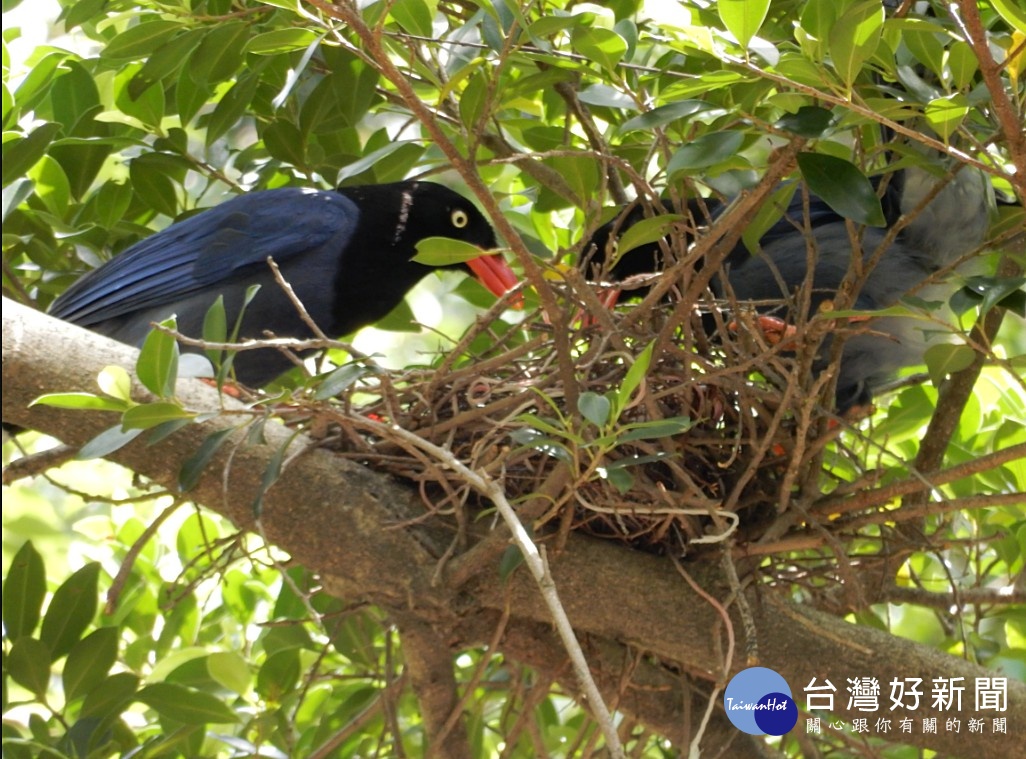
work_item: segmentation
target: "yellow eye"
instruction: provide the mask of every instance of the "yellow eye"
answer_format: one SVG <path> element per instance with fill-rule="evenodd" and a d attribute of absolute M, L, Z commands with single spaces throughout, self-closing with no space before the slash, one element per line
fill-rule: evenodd
<path fill-rule="evenodd" d="M 469 224 L 469 217 L 467 213 L 461 209 L 454 209 L 451 214 L 451 222 L 456 229 L 461 229 L 465 227 Z"/>

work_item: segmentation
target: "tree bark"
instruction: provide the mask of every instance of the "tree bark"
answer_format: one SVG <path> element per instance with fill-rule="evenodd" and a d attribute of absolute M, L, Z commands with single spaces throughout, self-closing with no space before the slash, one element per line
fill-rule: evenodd
<path fill-rule="evenodd" d="M 301 435 L 289 446 L 295 455 L 263 499 L 260 523 L 264 534 L 305 566 L 324 575 L 331 592 L 372 602 L 391 612 L 403 627 L 432 631 L 421 639 L 444 641 L 451 649 L 487 643 L 505 611 L 509 618 L 499 651 L 537 667 L 572 688 L 542 599 L 526 571 L 501 580 L 497 566 L 456 587 L 444 575 L 435 581 L 438 560 L 448 548 L 455 526 L 438 517 L 423 520 L 424 508 L 414 488 L 332 454 Z M 837 687 L 834 714 L 843 719 L 910 716 L 916 721 L 936 716 L 941 727 L 937 732 L 891 733 L 900 742 L 957 755 L 1015 756 L 1026 733 L 1026 684 L 1009 679 L 1006 711 L 976 713 L 972 701 L 974 679 L 1002 675 L 930 648 L 796 604 L 779 590 L 755 583 L 747 593 L 758 640 L 748 641 L 735 606 L 728 606 L 737 641 L 731 674 L 749 665 L 744 653 L 755 642 L 759 665 L 774 669 L 788 681 L 798 702 L 813 676 L 819 685 L 828 679 Z M 723 618 L 686 583 L 668 560 L 573 534 L 562 553 L 551 558 L 553 578 L 598 680 L 614 706 L 682 744 L 691 738 L 685 724 L 697 725 L 713 685 L 719 682 L 726 642 Z M 28 405 L 45 392 L 95 391 L 97 373 L 110 363 L 133 369 L 136 351 L 4 299 L 3 312 L 3 421 L 40 430 L 77 447 L 118 421 L 111 413 L 72 411 Z M 189 496 L 246 529 L 254 526 L 253 504 L 271 457 L 292 439 L 292 432 L 276 422 L 267 424 L 264 445 L 243 445 L 244 429 L 217 454 Z M 240 423 L 240 416 L 227 413 L 185 428 L 152 447 L 139 438 L 109 458 L 165 486 L 174 487 L 181 467 L 210 433 Z M 966 692 L 961 713 L 936 711 L 926 698 L 912 714 L 891 711 L 887 695 L 891 678 L 922 678 L 925 692 L 934 678 L 965 677 Z M 714 755 L 734 736 L 725 756 L 754 756 L 755 748 L 746 736 L 729 727 L 721 708 L 706 735 L 707 755 Z M 180 381 L 178 397 L 190 409 L 240 411 L 240 406 L 199 381 Z M 847 678 L 876 677 L 883 688 L 879 713 L 870 716 L 848 705 Z M 731 592 L 717 562 L 694 561 L 685 569 L 706 593 L 726 606 Z M 1007 718 L 1006 733 L 970 733 L 963 725 L 970 716 Z M 949 717 L 962 717 L 963 730 L 948 732 L 942 727 Z M 418 524 L 395 530 L 395 524 L 417 517 Z M 429 676 L 438 663 L 426 662 L 420 673 Z"/>

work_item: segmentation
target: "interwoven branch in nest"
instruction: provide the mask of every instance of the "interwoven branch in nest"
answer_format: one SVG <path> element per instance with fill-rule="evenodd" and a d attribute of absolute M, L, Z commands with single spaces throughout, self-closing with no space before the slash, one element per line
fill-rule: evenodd
<path fill-rule="evenodd" d="M 572 276 L 561 290 L 568 310 L 584 315 L 569 334 L 556 334 L 542 313 L 531 314 L 514 326 L 490 314 L 479 320 L 438 367 L 407 370 L 399 375 L 371 373 L 329 406 L 314 410 L 341 428 L 332 441 L 345 455 L 419 484 L 430 510 L 460 513 L 467 505 L 480 506 L 466 483 L 387 429 L 391 424 L 446 449 L 467 466 L 500 481 L 511 503 L 530 502 L 559 465 L 571 473 L 557 493 L 549 493 L 536 522 L 613 538 L 645 548 L 686 553 L 738 530 L 742 540 L 757 538 L 795 498 L 819 496 L 822 451 L 837 432 L 818 397 L 831 397 L 829 369 L 815 378 L 802 367 L 803 352 L 814 354 L 826 328 L 806 329 L 794 353 L 773 345 L 737 311 L 728 323 L 711 301 L 700 303 L 677 324 L 666 323 L 682 309 L 653 309 L 645 319 L 634 318 L 629 305 L 618 313 L 603 310 L 589 284 Z M 662 353 L 653 356 L 645 376 L 617 417 L 599 425 L 565 403 L 566 392 L 556 359 L 558 340 L 574 358 L 576 398 L 589 394 L 614 398 L 632 365 L 656 337 L 669 328 L 678 336 Z"/>

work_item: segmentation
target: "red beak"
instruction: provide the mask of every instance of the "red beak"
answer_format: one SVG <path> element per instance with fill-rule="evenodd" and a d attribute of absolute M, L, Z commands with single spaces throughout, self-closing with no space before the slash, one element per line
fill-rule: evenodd
<path fill-rule="evenodd" d="M 515 287 L 519 281 L 514 273 L 501 255 L 497 254 L 488 254 L 466 261 L 467 265 L 478 280 L 492 293 L 497 297 L 502 297 L 507 292 Z M 520 305 L 519 301 L 516 305 Z"/>

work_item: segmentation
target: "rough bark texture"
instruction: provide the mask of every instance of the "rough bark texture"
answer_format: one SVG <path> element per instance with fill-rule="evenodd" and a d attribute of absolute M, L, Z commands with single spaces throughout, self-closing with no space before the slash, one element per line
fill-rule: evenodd
<path fill-rule="evenodd" d="M 401 629 L 416 630 L 420 647 L 441 640 L 452 649 L 487 643 L 508 611 L 499 650 L 573 687 L 544 606 L 528 574 L 520 571 L 504 584 L 497 571 L 482 572 L 456 588 L 443 577 L 433 584 L 439 558 L 449 545 L 453 527 L 441 519 L 426 520 L 413 527 L 394 529 L 397 522 L 424 514 L 418 495 L 404 484 L 342 459 L 300 437 L 293 450 L 309 449 L 294 458 L 265 498 L 260 522 L 267 537 L 305 565 L 325 575 L 331 592 L 368 600 L 392 612 Z M 701 718 L 707 694 L 719 676 L 725 643 L 723 619 L 684 580 L 668 560 L 573 535 L 562 553 L 552 559 L 553 578 L 600 683 L 613 705 L 681 744 Z M 795 604 L 771 589 L 756 585 L 748 594 L 757 633 L 758 663 L 781 673 L 799 694 L 812 678 L 831 680 L 839 689 L 836 714 L 847 720 L 868 715 L 846 708 L 847 678 L 876 676 L 883 687 L 881 716 L 892 716 L 886 696 L 891 678 L 920 677 L 926 686 L 934 678 L 966 677 L 968 702 L 974 678 L 997 674 L 932 649 Z M 97 373 L 108 364 L 133 367 L 135 352 L 128 348 L 5 300 L 3 308 L 3 421 L 37 429 L 78 446 L 112 424 L 110 414 L 65 411 L 27 405 L 44 392 L 93 391 Z M 246 528 L 255 522 L 251 507 L 269 459 L 292 433 L 272 422 L 260 446 L 224 445 L 192 494 L 195 500 Z M 949 754 L 1003 757 L 1017 755 L 1026 731 L 1026 684 L 1009 682 L 1006 734 L 970 734 L 967 730 L 902 736 L 903 741 Z M 224 414 L 206 424 L 189 426 L 152 448 L 137 440 L 110 458 L 159 483 L 172 486 L 182 464 L 211 432 L 239 421 Z M 706 737 L 707 756 L 753 756 L 756 748 L 718 713 Z M 431 718 L 440 722 L 451 694 L 438 695 L 438 662 L 424 648 L 413 680 L 440 708 Z M 694 562 L 686 570 L 707 593 L 727 605 L 730 593 L 718 564 Z M 184 381 L 178 396 L 191 409 L 213 409 L 234 404 L 199 382 Z M 737 643 L 732 672 L 746 667 L 744 625 L 730 606 Z M 913 718 L 949 717 L 924 701 Z"/>

